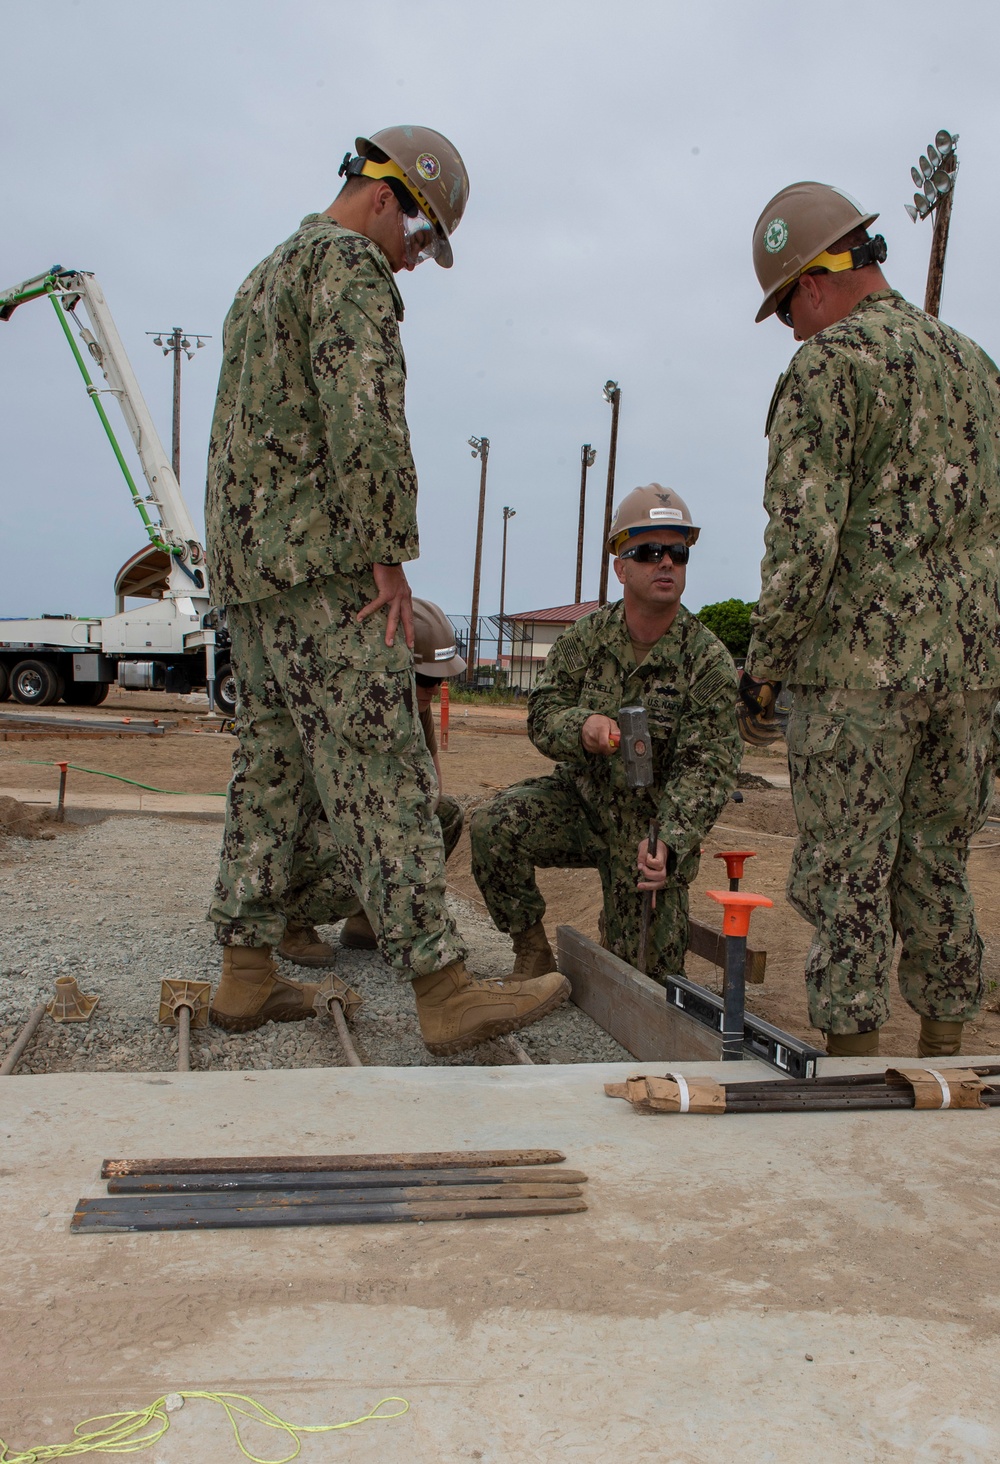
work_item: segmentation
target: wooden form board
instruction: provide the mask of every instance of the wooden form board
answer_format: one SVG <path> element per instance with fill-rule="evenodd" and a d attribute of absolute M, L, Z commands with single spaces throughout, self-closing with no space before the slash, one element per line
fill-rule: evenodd
<path fill-rule="evenodd" d="M 688 949 L 694 954 L 709 961 L 721 969 L 725 969 L 725 939 L 721 933 L 695 919 L 689 919 Z M 766 950 L 748 947 L 746 953 L 745 982 L 755 984 L 761 984 L 765 981 Z"/>
<path fill-rule="evenodd" d="M 722 1038 L 686 1013 L 667 1004 L 665 989 L 571 927 L 557 927 L 557 968 L 571 980 L 573 1001 L 636 1058 L 649 1061 L 720 1061 L 722 1053 Z"/>

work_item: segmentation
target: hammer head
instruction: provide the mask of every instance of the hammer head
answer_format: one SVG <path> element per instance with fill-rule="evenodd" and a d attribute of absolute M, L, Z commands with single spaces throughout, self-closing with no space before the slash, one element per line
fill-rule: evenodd
<path fill-rule="evenodd" d="M 646 709 L 641 704 L 620 708 L 617 721 L 621 732 L 620 753 L 624 760 L 627 784 L 631 788 L 643 788 L 653 785 L 653 768 L 651 747 Z"/>

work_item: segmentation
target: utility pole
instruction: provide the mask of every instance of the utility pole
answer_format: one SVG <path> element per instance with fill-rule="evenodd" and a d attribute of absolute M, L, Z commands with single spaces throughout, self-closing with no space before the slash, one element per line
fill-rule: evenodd
<path fill-rule="evenodd" d="M 499 617 L 498 640 L 496 667 L 498 672 L 502 670 L 503 632 L 505 594 L 505 585 L 508 523 L 510 519 L 516 515 L 516 510 L 504 505 L 503 512 L 503 530 Z"/>
<path fill-rule="evenodd" d="M 172 461 L 174 476 L 180 483 L 180 416 L 181 394 L 181 354 L 186 354 L 189 360 L 193 357 L 195 349 L 203 348 L 205 341 L 213 337 L 206 335 L 194 335 L 195 347 L 181 327 L 175 327 L 169 332 L 158 332 L 146 331 L 147 335 L 154 337 L 153 343 L 162 349 L 164 355 L 173 354 Z"/>
<path fill-rule="evenodd" d="M 607 602 L 608 570 L 608 555 L 605 548 L 610 531 L 613 503 L 619 414 L 621 391 L 617 382 L 608 380 L 603 389 L 604 398 L 612 406 L 612 414 L 605 509 L 601 549 L 601 565 L 598 604 L 603 607 Z"/>
<path fill-rule="evenodd" d="M 942 129 L 936 134 L 935 141 L 919 159 L 919 165 L 911 168 L 911 179 L 922 192 L 914 194 L 913 204 L 904 206 L 913 223 L 934 213 L 934 224 L 925 295 L 925 311 L 935 317 L 939 315 L 945 258 L 958 164 L 956 148 L 958 137 Z"/>
<path fill-rule="evenodd" d="M 575 593 L 575 604 L 582 603 L 582 581 L 587 471 L 593 465 L 596 458 L 596 450 L 589 444 L 584 444 L 581 449 L 581 481 L 576 572 Z"/>
<path fill-rule="evenodd" d="M 478 621 L 482 552 L 489 441 L 486 437 L 469 437 L 468 442 L 472 450 L 472 458 L 480 458 L 481 464 L 477 534 L 474 569 L 473 591 L 468 648 L 467 682 L 471 685 L 475 685 L 478 632 Z"/>

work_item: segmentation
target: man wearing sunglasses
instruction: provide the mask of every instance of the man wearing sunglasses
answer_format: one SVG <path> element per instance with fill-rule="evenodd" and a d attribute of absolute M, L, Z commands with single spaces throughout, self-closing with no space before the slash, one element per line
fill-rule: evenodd
<path fill-rule="evenodd" d="M 210 913 L 224 951 L 222 978 L 211 1004 L 212 1021 L 230 1031 L 312 1016 L 315 990 L 279 976 L 270 951 L 281 938 L 303 820 L 320 801 L 347 885 L 378 927 L 380 950 L 402 976 L 412 981 L 423 1039 L 433 1053 L 452 1054 L 533 1021 L 565 1000 L 569 985 L 558 977 L 506 991 L 471 978 L 464 965 L 465 948 L 447 909 L 441 829 L 433 814 L 434 770 L 416 723 L 412 664 L 413 618 L 403 563 L 417 557 L 416 480 L 404 410 L 405 367 L 398 333 L 404 307 L 392 276 L 427 259 L 452 265 L 451 239 L 469 197 L 466 166 L 448 139 L 428 128 L 403 126 L 357 139 L 357 155 L 343 159 L 344 188 L 324 213 L 310 215 L 244 281 L 225 322 L 221 375 L 210 444 L 206 515 L 212 593 L 227 609 L 238 695 L 238 739 L 219 874 Z"/>
<path fill-rule="evenodd" d="M 734 709 L 737 676 L 724 645 L 681 604 L 689 553 L 701 535 L 680 495 L 655 483 L 632 491 L 617 508 L 607 546 L 624 599 L 584 617 L 560 635 L 529 698 L 529 736 L 540 752 L 558 762 L 553 774 L 511 786 L 471 817 L 473 872 L 495 924 L 512 935 L 515 953 L 514 980 L 552 971 L 556 965 L 543 925 L 545 905 L 534 875 L 537 867 L 597 867 L 603 883 L 603 935 L 608 948 L 633 965 L 638 957 L 644 892 L 655 895 L 647 968 L 653 979 L 683 972 L 688 929 L 688 887 L 698 870 L 700 847 L 735 785 L 741 750 Z M 640 703 L 647 711 L 655 782 L 646 789 L 630 788 L 619 746 L 618 709 Z M 651 820 L 658 819 L 660 835 L 655 851 L 647 846 Z"/>
<path fill-rule="evenodd" d="M 816 930 L 805 971 L 811 1019 L 833 1055 L 875 1055 L 889 1011 L 889 977 L 897 934 L 902 942 L 898 979 L 903 998 L 921 1017 L 920 1056 L 957 1054 L 964 1024 L 980 1010 L 982 952 L 967 875 L 968 846 L 991 789 L 991 721 L 1000 686 L 1000 592 L 998 588 L 1000 383 L 996 366 L 976 344 L 904 300 L 882 276 L 885 241 L 866 232 L 875 217 L 835 187 L 809 182 L 784 189 L 763 209 L 753 235 L 754 264 L 764 297 L 756 319 L 776 314 L 803 344 L 774 392 L 766 426 L 770 447 L 764 500 L 769 516 L 760 598 L 740 694 L 755 715 L 767 716 L 783 681 L 794 695 L 787 735 L 792 791 L 799 833 L 788 884 L 788 899 Z"/>

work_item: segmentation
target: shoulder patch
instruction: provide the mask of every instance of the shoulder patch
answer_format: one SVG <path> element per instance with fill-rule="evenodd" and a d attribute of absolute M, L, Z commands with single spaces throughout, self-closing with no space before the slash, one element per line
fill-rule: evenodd
<path fill-rule="evenodd" d="M 698 705 L 707 706 L 727 692 L 734 693 L 736 688 L 734 677 L 727 669 L 721 666 L 716 666 L 704 674 L 692 687 L 691 698 Z"/>
<path fill-rule="evenodd" d="M 565 636 L 557 640 L 553 648 L 558 650 L 564 665 L 571 671 L 578 671 L 584 668 L 587 658 L 583 648 L 575 637 Z"/>
<path fill-rule="evenodd" d="M 788 377 L 787 370 L 779 376 L 770 401 L 765 422 L 765 438 L 769 437 L 774 415 Z"/>

